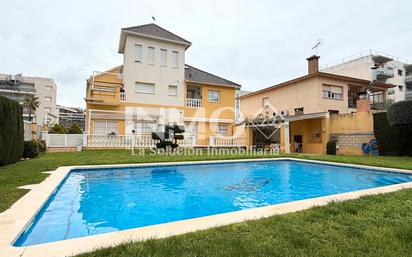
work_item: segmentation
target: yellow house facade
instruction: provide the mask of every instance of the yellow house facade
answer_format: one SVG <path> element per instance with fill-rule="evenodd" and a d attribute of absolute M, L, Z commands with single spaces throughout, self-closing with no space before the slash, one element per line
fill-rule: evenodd
<path fill-rule="evenodd" d="M 240 89 L 240 85 L 189 65 L 185 64 L 185 51 L 192 43 L 154 24 L 138 26 L 122 29 L 119 46 L 119 53 L 123 54 L 123 64 L 103 72 L 94 72 L 87 81 L 86 98 L 86 131 L 91 141 L 100 142 L 94 146 L 105 146 L 103 141 L 118 140 L 107 144 L 122 146 L 128 135 L 142 135 L 144 147 L 152 132 L 161 130 L 165 125 L 172 124 L 186 125 L 185 144 L 193 146 L 210 146 L 216 137 L 227 137 L 231 135 L 235 121 L 235 106 L 236 92 Z M 106 140 L 110 135 L 114 139 Z"/>

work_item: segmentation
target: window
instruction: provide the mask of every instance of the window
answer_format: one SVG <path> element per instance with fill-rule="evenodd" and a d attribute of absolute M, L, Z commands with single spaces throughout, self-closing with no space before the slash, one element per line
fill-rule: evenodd
<path fill-rule="evenodd" d="M 135 85 L 135 92 L 138 93 L 151 94 L 155 94 L 155 84 L 145 83 L 136 82 Z"/>
<path fill-rule="evenodd" d="M 135 62 L 141 62 L 142 60 L 141 61 L 142 57 L 142 45 L 140 45 L 136 44 L 135 47 Z"/>
<path fill-rule="evenodd" d="M 45 89 L 48 91 L 52 91 L 52 86 L 47 85 L 46 87 L 45 85 Z"/>
<path fill-rule="evenodd" d="M 165 49 L 161 49 L 160 54 L 160 65 L 163 66 L 167 66 L 167 50 Z"/>
<path fill-rule="evenodd" d="M 384 101 L 384 96 L 382 92 L 373 92 L 375 93 L 370 93 L 369 96 L 369 100 L 372 104 L 377 103 L 383 103 Z"/>
<path fill-rule="evenodd" d="M 208 101 L 211 102 L 220 102 L 220 91 L 214 90 L 209 90 L 208 93 Z"/>
<path fill-rule="evenodd" d="M 45 102 L 52 102 L 52 97 L 46 97 L 48 96 L 44 97 Z"/>
<path fill-rule="evenodd" d="M 150 64 L 154 64 L 155 62 L 155 48 L 153 47 L 148 47 L 148 63 Z"/>
<path fill-rule="evenodd" d="M 216 133 L 221 136 L 227 136 L 228 134 L 228 126 L 224 124 L 218 124 L 217 130 Z"/>
<path fill-rule="evenodd" d="M 93 133 L 97 135 L 114 135 L 118 134 L 118 125 L 117 121 L 107 120 L 97 120 L 93 122 L 94 124 L 94 126 Z"/>
<path fill-rule="evenodd" d="M 156 125 L 153 121 L 139 121 L 135 123 L 135 129 L 137 134 L 148 134 L 155 131 Z"/>
<path fill-rule="evenodd" d="M 169 96 L 177 96 L 178 87 L 175 85 L 169 85 Z"/>
<path fill-rule="evenodd" d="M 268 107 L 269 103 L 269 98 L 267 97 L 263 98 L 262 99 L 262 107 Z"/>
<path fill-rule="evenodd" d="M 51 113 L 51 108 L 47 107 L 48 108 L 44 108 L 45 113 Z"/>
<path fill-rule="evenodd" d="M 294 109 L 295 113 L 295 115 L 303 115 L 304 113 L 304 108 L 302 107 L 300 108 L 296 108 Z"/>
<path fill-rule="evenodd" d="M 398 69 L 398 74 L 399 76 L 403 76 L 403 71 L 400 69 Z"/>
<path fill-rule="evenodd" d="M 339 114 L 339 110 L 328 110 L 328 111 L 330 115 L 334 115 Z"/>
<path fill-rule="evenodd" d="M 339 86 L 327 85 L 323 85 L 323 97 L 325 98 L 337 100 L 342 100 L 343 98 L 343 93 L 342 95 L 343 89 L 343 88 Z"/>
<path fill-rule="evenodd" d="M 172 67 L 176 67 L 177 69 L 178 65 L 178 51 L 172 51 Z"/>

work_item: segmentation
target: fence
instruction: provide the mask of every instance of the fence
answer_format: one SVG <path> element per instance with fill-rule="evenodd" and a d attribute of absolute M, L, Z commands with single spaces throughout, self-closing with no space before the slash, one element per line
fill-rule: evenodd
<path fill-rule="evenodd" d="M 124 148 L 129 149 L 133 147 L 136 148 L 155 148 L 157 141 L 152 139 L 150 134 L 132 135 L 98 135 L 76 134 L 49 134 L 43 132 L 43 138 L 46 142 L 47 147 L 54 148 L 72 148 L 80 146 L 94 148 Z M 209 139 L 211 147 L 241 147 L 246 145 L 246 138 L 237 138 L 213 136 Z M 197 143 L 196 136 L 190 135 L 186 135 L 183 140 L 176 140 L 180 147 L 196 147 Z"/>
<path fill-rule="evenodd" d="M 242 137 L 231 137 L 215 136 L 211 136 L 209 139 L 209 145 L 212 147 L 242 147 L 246 146 L 246 138 Z"/>
<path fill-rule="evenodd" d="M 50 134 L 43 132 L 43 138 L 46 142 L 47 147 L 54 148 L 54 147 L 59 148 L 71 148 L 75 147 L 82 146 L 83 142 L 83 135 L 81 134 Z"/>

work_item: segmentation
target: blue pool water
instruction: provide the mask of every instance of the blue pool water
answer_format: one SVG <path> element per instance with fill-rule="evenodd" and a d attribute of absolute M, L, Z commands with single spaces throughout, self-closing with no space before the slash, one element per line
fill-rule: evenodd
<path fill-rule="evenodd" d="M 117 168 L 72 170 L 59 188 L 40 211 L 31 226 L 15 242 L 14 246 L 24 246 L 110 232 L 192 218 L 264 206 L 298 200 L 412 181 L 412 175 L 337 166 L 316 164 L 294 161 L 258 161 L 254 162 L 246 162 L 166 166 L 159 167 Z"/>

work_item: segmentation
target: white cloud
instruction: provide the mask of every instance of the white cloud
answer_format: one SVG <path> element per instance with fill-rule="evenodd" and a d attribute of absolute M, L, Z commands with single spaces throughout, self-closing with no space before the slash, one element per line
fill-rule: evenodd
<path fill-rule="evenodd" d="M 410 48 L 412 37 L 412 29 L 409 25 L 409 12 L 412 8 L 412 1 L 401 1 L 390 4 L 386 1 L 269 1 L 151 1 L 147 0 L 131 1 L 58 1 L 2 0 L 3 13 L 0 17 L 0 73 L 13 73 L 22 72 L 27 75 L 51 77 L 55 79 L 58 85 L 58 104 L 84 106 L 85 82 L 93 70 L 104 70 L 121 63 L 122 59 L 117 50 L 120 28 L 151 22 L 151 16 L 155 16 L 158 24 L 192 42 L 192 46 L 187 52 L 186 59 L 188 63 L 231 80 L 242 84 L 246 90 L 254 90 L 305 74 L 306 70 L 306 58 L 312 53 L 311 48 L 318 38 L 323 38 L 326 44 L 318 50 L 321 57 L 321 63 L 325 64 L 370 48 L 402 57 L 412 59 Z"/>

